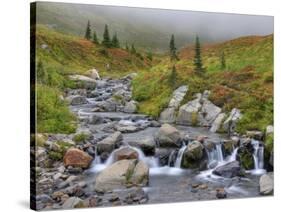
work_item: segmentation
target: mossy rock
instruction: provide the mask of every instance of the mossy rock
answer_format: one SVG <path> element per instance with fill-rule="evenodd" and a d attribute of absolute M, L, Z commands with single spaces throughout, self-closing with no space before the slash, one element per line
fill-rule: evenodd
<path fill-rule="evenodd" d="M 243 147 L 238 150 L 238 157 L 241 165 L 244 169 L 249 170 L 254 169 L 254 160 L 252 154 L 249 150 L 244 147 Z"/>

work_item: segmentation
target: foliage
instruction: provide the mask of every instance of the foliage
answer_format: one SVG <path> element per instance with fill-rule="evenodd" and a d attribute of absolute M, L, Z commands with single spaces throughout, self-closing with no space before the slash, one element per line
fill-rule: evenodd
<path fill-rule="evenodd" d="M 176 68 L 177 67 L 173 66 L 169 77 L 168 82 L 171 87 L 172 88 L 174 89 L 176 87 L 177 83 L 177 77 L 178 79 L 177 74 Z"/>
<path fill-rule="evenodd" d="M 102 44 L 106 47 L 108 48 L 112 47 L 112 44 L 108 28 L 108 25 L 106 24 L 104 29 L 103 38 Z"/>
<path fill-rule="evenodd" d="M 91 30 L 90 21 L 88 20 L 86 29 L 85 34 L 84 38 L 85 36 L 85 39 L 90 40 L 91 38 Z"/>
<path fill-rule="evenodd" d="M 97 35 L 95 30 L 93 33 L 93 41 L 92 39 L 93 43 L 98 44 L 99 44 L 99 41 Z"/>
<path fill-rule="evenodd" d="M 172 34 L 171 37 L 169 47 L 170 57 L 171 61 L 176 60 L 178 60 L 178 58 L 176 50 L 177 50 L 175 45 L 175 41 L 174 34 Z"/>
<path fill-rule="evenodd" d="M 112 47 L 116 48 L 120 48 L 120 46 L 118 38 L 116 33 L 115 33 L 112 39 L 111 43 Z"/>
<path fill-rule="evenodd" d="M 73 114 L 69 110 L 65 101 L 60 98 L 61 94 L 59 90 L 55 88 L 50 87 L 46 85 L 37 84 L 36 89 L 37 93 L 36 99 L 37 105 L 36 109 L 37 119 L 37 132 L 46 133 L 73 133 L 76 127 L 75 122 L 75 118 Z"/>
<path fill-rule="evenodd" d="M 226 68 L 226 64 L 225 59 L 224 51 L 222 51 L 221 56 L 220 60 L 221 58 L 221 70 L 224 70 Z"/>
<path fill-rule="evenodd" d="M 195 70 L 198 74 L 202 74 L 203 70 L 204 70 L 201 57 L 201 48 L 199 38 L 197 35 L 196 37 L 195 49 L 194 64 Z"/>
<path fill-rule="evenodd" d="M 77 143 L 82 143 L 86 141 L 90 138 L 90 135 L 84 132 L 80 132 L 82 133 L 75 134 L 73 138 L 73 140 Z"/>

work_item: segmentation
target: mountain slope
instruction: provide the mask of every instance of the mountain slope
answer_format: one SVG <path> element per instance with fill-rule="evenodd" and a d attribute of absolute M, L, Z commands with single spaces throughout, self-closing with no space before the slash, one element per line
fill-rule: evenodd
<path fill-rule="evenodd" d="M 184 103 L 192 99 L 195 93 L 202 92 L 207 89 L 212 91 L 211 99 L 214 103 L 223 108 L 224 112 L 228 112 L 235 107 L 241 109 L 244 114 L 244 118 L 240 123 L 239 130 L 244 131 L 247 129 L 258 129 L 263 130 L 269 124 L 273 124 L 273 44 L 273 35 L 262 37 L 244 37 L 222 43 L 202 47 L 203 61 L 206 71 L 205 75 L 201 77 L 196 74 L 193 69 L 193 58 L 194 52 L 193 47 L 187 47 L 180 52 L 180 60 L 175 63 L 177 74 L 177 78 L 172 86 L 169 83 L 171 75 L 172 63 L 168 57 L 163 58 L 162 62 L 147 71 L 141 73 L 133 82 L 135 99 L 140 101 L 139 108 L 140 111 L 157 117 L 160 113 L 167 105 L 170 97 L 174 89 L 179 86 L 185 84 L 189 86 L 189 91 L 185 98 Z M 220 54 L 223 49 L 225 51 L 227 68 L 226 70 L 221 70 L 220 65 Z"/>

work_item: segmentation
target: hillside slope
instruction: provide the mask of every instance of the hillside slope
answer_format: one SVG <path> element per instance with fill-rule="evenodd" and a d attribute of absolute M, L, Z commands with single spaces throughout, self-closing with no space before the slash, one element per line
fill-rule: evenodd
<path fill-rule="evenodd" d="M 107 49 L 100 45 L 97 45 L 83 38 L 75 36 L 72 36 L 57 32 L 39 24 L 36 30 L 36 57 L 37 61 L 40 60 L 45 64 L 52 67 L 64 73 L 82 73 L 94 67 L 98 69 L 102 74 L 111 75 L 117 75 L 139 70 L 140 69 L 149 67 L 150 61 L 144 56 L 134 55 L 123 49 L 115 48 Z"/>
<path fill-rule="evenodd" d="M 175 63 L 177 72 L 177 78 L 172 86 L 168 83 L 171 76 L 172 63 L 168 57 L 163 58 L 162 62 L 148 70 L 150 71 L 142 72 L 134 82 L 134 96 L 136 100 L 140 101 L 139 109 L 140 111 L 157 117 L 166 106 L 173 90 L 177 87 L 185 84 L 189 86 L 189 91 L 185 98 L 185 102 L 191 100 L 194 94 L 208 89 L 212 91 L 211 99 L 226 112 L 229 112 L 232 108 L 237 107 L 245 114 L 238 130 L 243 131 L 247 129 L 259 129 L 263 130 L 265 126 L 273 123 L 273 35 L 262 37 L 244 37 L 218 44 L 203 46 L 202 48 L 203 62 L 206 69 L 205 77 L 201 77 L 196 74 L 193 69 L 193 58 L 194 52 L 193 47 L 188 47 L 182 50 L 179 55 L 180 60 Z M 227 70 L 220 70 L 220 53 L 224 49 L 226 58 Z"/>

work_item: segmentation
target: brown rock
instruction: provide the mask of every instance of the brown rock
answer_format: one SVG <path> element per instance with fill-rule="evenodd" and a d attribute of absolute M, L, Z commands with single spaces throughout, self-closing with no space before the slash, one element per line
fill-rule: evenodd
<path fill-rule="evenodd" d="M 74 148 L 70 148 L 66 153 L 64 156 L 63 161 L 65 166 L 69 166 L 83 168 L 88 168 L 90 164 L 93 159 L 91 156 L 81 150 Z"/>
<path fill-rule="evenodd" d="M 137 151 L 136 151 L 133 149 L 129 147 L 124 147 L 119 150 L 115 151 L 114 156 L 114 160 L 117 161 L 127 159 L 138 159 L 138 155 Z"/>

